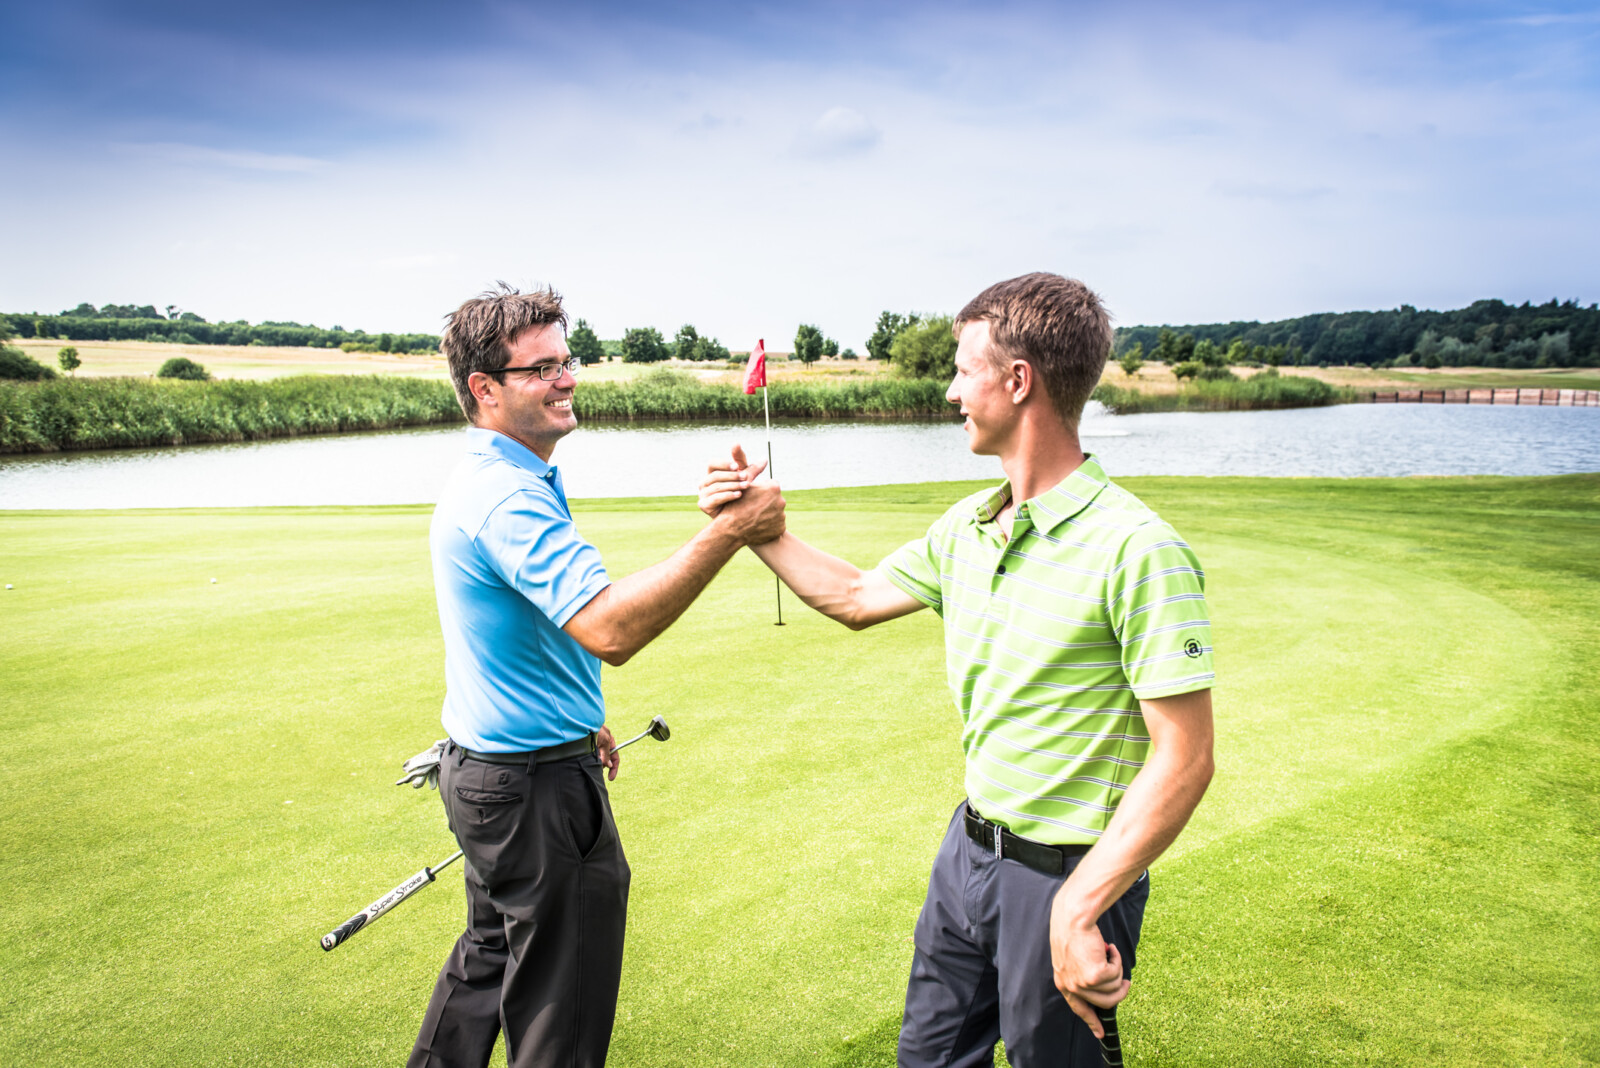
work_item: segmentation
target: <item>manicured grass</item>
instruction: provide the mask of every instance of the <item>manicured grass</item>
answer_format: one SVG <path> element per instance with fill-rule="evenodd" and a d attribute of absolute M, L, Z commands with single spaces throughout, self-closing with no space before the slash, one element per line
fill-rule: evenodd
<path fill-rule="evenodd" d="M 1578 1065 L 1600 1063 L 1599 746 L 1593 720 L 1593 681 L 1600 672 L 1600 475 L 1558 479 L 1360 480 L 1126 479 L 1191 539 L 1206 565 L 1219 655 L 1219 776 L 1191 828 L 1158 867 L 1133 995 L 1120 1013 L 1132 1065 Z M 443 880 L 330 955 L 315 939 L 375 895 L 453 849 L 435 795 L 390 787 L 400 762 L 438 736 L 441 660 L 426 554 L 427 508 L 0 515 L 5 642 L 0 650 L 0 826 L 4 826 L 0 1063 L 348 1065 L 402 1062 L 438 966 L 461 924 L 459 875 Z M 771 579 L 746 553 L 663 640 L 605 680 L 613 724 L 636 731 L 656 712 L 673 724 L 673 741 L 630 748 L 612 793 L 635 874 L 614 1065 L 889 1065 L 926 867 L 961 788 L 957 722 L 943 685 L 939 622 L 927 612 L 856 636 L 788 602 L 787 628 L 772 627 Z M 967 484 L 791 493 L 791 525 L 802 535 L 865 564 L 921 531 Z M 657 559 L 699 526 L 683 501 L 579 502 L 578 520 L 618 575 Z"/>

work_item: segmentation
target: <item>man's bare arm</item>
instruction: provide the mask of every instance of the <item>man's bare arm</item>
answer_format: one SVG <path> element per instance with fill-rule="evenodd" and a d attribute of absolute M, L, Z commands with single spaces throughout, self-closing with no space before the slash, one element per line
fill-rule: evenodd
<path fill-rule="evenodd" d="M 926 606 L 897 587 L 877 571 L 862 571 L 854 565 L 807 544 L 788 532 L 776 539 L 751 548 L 807 606 L 857 631 L 916 611 Z"/>
<path fill-rule="evenodd" d="M 1120 1001 L 1128 990 L 1119 956 L 1101 937 L 1095 922 L 1176 839 L 1206 791 L 1214 771 L 1212 703 L 1209 689 L 1140 703 L 1151 742 L 1147 760 L 1126 791 L 1105 833 L 1074 870 L 1054 898 L 1050 924 L 1050 937 L 1056 984 L 1075 1012 L 1100 1034 L 1090 1003 L 1106 1007 Z"/>
<path fill-rule="evenodd" d="M 915 611 L 926 606 L 896 587 L 876 571 L 864 572 L 850 563 L 811 546 L 788 533 L 751 549 L 810 607 L 856 631 Z M 742 446 L 734 445 L 730 460 L 712 463 L 700 488 L 699 506 L 708 516 L 717 517 L 751 491 L 766 464 L 748 465 Z"/>
<path fill-rule="evenodd" d="M 784 530 L 784 502 L 777 484 L 770 482 L 748 490 L 739 501 L 723 509 L 702 531 L 664 561 L 616 581 L 591 599 L 563 628 L 579 644 L 611 666 L 621 666 L 676 621 L 728 561 L 742 546 L 775 538 Z"/>

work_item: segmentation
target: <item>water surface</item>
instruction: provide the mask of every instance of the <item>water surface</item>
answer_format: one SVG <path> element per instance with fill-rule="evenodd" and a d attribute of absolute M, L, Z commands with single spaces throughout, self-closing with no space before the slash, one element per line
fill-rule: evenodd
<path fill-rule="evenodd" d="M 1579 408 L 1408 404 L 1221 413 L 1159 413 L 1113 417 L 1095 404 L 1083 425 L 1084 446 L 1117 475 L 1372 476 L 1491 474 L 1532 475 L 1600 471 L 1600 408 Z M 0 458 L 0 508 L 102 508 L 421 503 L 433 502 L 462 449 L 463 429 L 456 427 L 248 443 Z M 774 424 L 772 442 L 777 477 L 789 489 L 1002 477 L 997 460 L 971 455 L 959 422 L 853 422 Z M 591 424 L 563 440 L 554 457 L 572 497 L 692 494 L 705 463 L 739 440 L 755 455 L 765 451 L 764 429 L 758 424 Z"/>

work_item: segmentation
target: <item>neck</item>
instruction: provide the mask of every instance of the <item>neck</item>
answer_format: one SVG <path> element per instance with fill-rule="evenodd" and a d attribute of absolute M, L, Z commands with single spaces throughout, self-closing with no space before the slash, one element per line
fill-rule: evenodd
<path fill-rule="evenodd" d="M 521 444 L 535 454 L 545 463 L 549 465 L 556 444 L 556 440 L 542 441 L 525 437 L 491 419 L 483 419 L 475 424 L 476 426 L 502 434 Z"/>
<path fill-rule="evenodd" d="M 1037 417 L 1020 419 L 1012 439 L 1000 454 L 1001 463 L 1011 487 L 1013 502 L 1018 503 L 1035 498 L 1052 489 L 1081 466 L 1085 459 L 1075 428 L 1066 427 L 1052 411 L 1046 418 L 1038 418 L 1042 413 L 1028 413 Z"/>

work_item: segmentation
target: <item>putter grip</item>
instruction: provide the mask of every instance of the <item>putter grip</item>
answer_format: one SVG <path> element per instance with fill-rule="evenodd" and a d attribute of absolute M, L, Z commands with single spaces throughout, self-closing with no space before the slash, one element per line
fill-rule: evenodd
<path fill-rule="evenodd" d="M 435 879 L 433 870 L 425 867 L 336 928 L 321 938 L 320 943 L 324 951 L 330 951 L 340 945 L 366 926 L 375 921 L 414 893 Z"/>
<path fill-rule="evenodd" d="M 1117 1023 L 1115 1006 L 1107 1008 L 1095 1007 L 1095 1011 L 1102 1025 L 1104 1036 L 1100 1041 L 1104 1064 L 1108 1068 L 1123 1068 L 1123 1060 Z"/>

